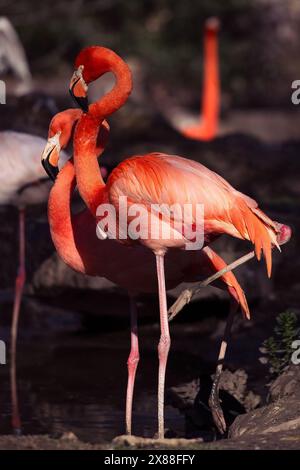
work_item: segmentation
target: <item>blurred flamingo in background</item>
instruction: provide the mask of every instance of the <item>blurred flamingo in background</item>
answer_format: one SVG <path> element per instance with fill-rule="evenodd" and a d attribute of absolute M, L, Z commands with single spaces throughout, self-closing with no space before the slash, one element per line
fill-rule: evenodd
<path fill-rule="evenodd" d="M 64 261 L 75 270 L 88 275 L 105 277 L 120 286 L 128 290 L 131 300 L 130 304 L 131 318 L 131 349 L 128 361 L 128 379 L 126 405 L 126 431 L 131 434 L 132 406 L 135 377 L 139 358 L 139 350 L 137 334 L 137 313 L 135 304 L 133 300 L 137 294 L 157 292 L 157 284 L 155 264 L 151 251 L 140 245 L 129 247 L 110 239 L 98 240 L 96 233 L 97 223 L 94 214 L 86 209 L 76 214 L 72 214 L 71 207 L 71 200 L 76 184 L 76 177 L 73 162 L 69 160 L 59 172 L 57 168 L 60 150 L 67 144 L 70 138 L 72 129 L 82 116 L 82 111 L 71 109 L 57 114 L 51 121 L 49 129 L 49 139 L 42 156 L 43 165 L 49 176 L 56 181 L 50 193 L 48 208 L 48 215 L 52 239 L 59 254 Z M 182 282 L 200 281 L 226 267 L 226 263 L 213 250 L 206 246 L 203 250 L 195 252 L 185 252 L 181 250 L 172 250 L 166 254 L 166 285 L 169 290 Z M 227 272 L 216 283 L 217 287 L 228 290 L 233 302 L 232 307 L 232 314 L 240 305 L 245 316 L 249 317 L 249 310 L 245 296 L 233 273 Z M 98 136 L 94 142 L 89 158 L 95 158 L 102 153 L 107 141 L 109 129 L 107 122 L 103 121 L 100 127 L 99 120 L 94 120 L 93 124 L 97 130 Z M 211 408 L 219 409 L 218 388 L 215 387 L 211 399 Z M 140 263 L 132 263 L 133 258 L 138 259 Z M 78 144 L 74 143 L 75 152 Z"/>
<path fill-rule="evenodd" d="M 15 370 L 16 348 L 19 314 L 23 291 L 26 278 L 25 257 L 25 207 L 45 203 L 48 198 L 50 186 L 49 181 L 40 165 L 40 154 L 45 146 L 46 140 L 40 137 L 28 134 L 11 131 L 2 131 L 0 134 L 0 163 L 1 167 L 0 176 L 0 205 L 12 205 L 17 207 L 19 214 L 19 266 L 15 284 L 15 290 L 11 332 L 11 372 L 12 382 L 15 382 Z M 20 421 L 16 410 L 16 406 L 13 405 L 13 428 L 17 431 L 20 427 Z M 16 400 L 15 383 L 13 385 L 13 404 Z M 65 159 L 65 153 L 61 156 Z"/>
<path fill-rule="evenodd" d="M 81 196 L 94 215 L 101 204 L 108 202 L 113 205 L 119 222 L 119 205 L 120 197 L 127 198 L 128 205 L 139 204 L 146 209 L 149 220 L 151 214 L 151 229 L 156 226 L 155 234 L 160 233 L 161 220 L 165 223 L 169 234 L 169 238 L 161 236 L 157 239 L 150 229 L 146 238 L 132 241 L 129 236 L 124 242 L 129 245 L 139 243 L 149 248 L 155 254 L 159 296 L 161 337 L 158 345 L 159 363 L 158 390 L 158 437 L 164 438 L 164 397 L 165 377 L 168 354 L 170 346 L 170 339 L 167 310 L 164 258 L 168 250 L 176 248 L 185 249 L 187 241 L 183 227 L 179 228 L 172 212 L 168 213 L 167 222 L 159 214 L 155 217 L 149 212 L 152 204 L 166 204 L 169 208 L 177 203 L 182 207 L 186 204 L 192 204 L 193 210 L 192 224 L 196 222 L 196 206 L 201 203 L 204 207 L 204 235 L 206 243 L 225 233 L 235 237 L 251 241 L 255 246 L 256 255 L 259 260 L 263 251 L 266 261 L 268 275 L 271 276 L 272 258 L 272 245 L 278 247 L 277 236 L 280 231 L 278 225 L 259 209 L 256 201 L 236 190 L 221 177 L 199 163 L 176 156 L 157 153 L 135 156 L 125 160 L 113 170 L 105 185 L 93 150 L 97 137 L 97 127 L 94 120 L 101 121 L 119 109 L 126 101 L 132 89 L 131 73 L 126 63 L 111 50 L 97 46 L 85 48 L 77 57 L 75 63 L 76 70 L 71 80 L 70 91 L 75 99 L 88 113 L 83 115 L 76 127 L 74 137 L 74 161 L 77 184 Z M 105 72 L 112 72 L 116 79 L 116 86 L 98 101 L 88 107 L 87 98 L 88 84 L 102 76 Z M 120 228 L 128 233 L 128 225 Z M 116 238 L 122 243 L 124 239 Z"/>
<path fill-rule="evenodd" d="M 279 109 L 239 109 L 230 105 L 231 101 L 234 106 L 234 99 L 229 99 L 226 115 L 220 120 L 221 100 L 221 89 L 220 80 L 218 44 L 219 20 L 213 17 L 206 20 L 204 28 L 203 82 L 202 93 L 202 107 L 199 118 L 178 104 L 178 101 L 171 97 L 165 89 L 160 86 L 154 89 L 156 106 L 169 123 L 179 132 L 187 138 L 202 141 L 209 141 L 217 137 L 227 136 L 231 134 L 243 134 L 250 135 L 267 144 L 278 144 L 284 141 L 297 140 L 299 136 L 299 123 L 295 114 L 285 110 Z"/>
<path fill-rule="evenodd" d="M 18 95 L 29 93 L 33 88 L 32 77 L 26 55 L 25 51 L 16 31 L 7 17 L 0 17 L 0 73 L 1 75 L 10 69 L 18 79 L 18 83 L 15 87 L 15 93 Z"/>
<path fill-rule="evenodd" d="M 200 112 L 200 119 L 198 124 L 182 128 L 181 132 L 186 137 L 197 140 L 209 141 L 216 137 L 218 131 L 218 127 L 220 108 L 220 88 L 219 69 L 218 46 L 218 42 L 219 20 L 216 18 L 210 18 L 205 22 L 204 37 L 203 77 L 202 102 L 202 109 Z"/>
<path fill-rule="evenodd" d="M 187 138 L 203 141 L 209 141 L 215 138 L 219 133 L 220 122 L 219 122 L 221 94 L 219 72 L 218 38 L 219 26 L 219 20 L 213 17 L 206 20 L 204 29 L 203 79 L 200 113 L 197 118 L 186 110 L 181 107 L 168 95 L 166 91 L 160 88 L 156 89 L 156 104 L 160 111 L 177 131 Z"/>

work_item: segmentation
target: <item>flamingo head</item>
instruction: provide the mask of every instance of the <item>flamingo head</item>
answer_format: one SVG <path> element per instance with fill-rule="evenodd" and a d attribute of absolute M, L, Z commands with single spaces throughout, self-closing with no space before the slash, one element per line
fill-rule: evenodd
<path fill-rule="evenodd" d="M 71 96 L 75 102 L 84 112 L 88 112 L 88 99 L 87 95 L 88 89 L 88 85 L 83 77 L 84 65 L 79 65 L 77 69 L 74 72 L 70 82 L 69 93 L 70 91 Z"/>
<path fill-rule="evenodd" d="M 88 91 L 88 85 L 102 75 L 110 70 L 110 60 L 114 61 L 115 57 L 118 57 L 113 52 L 106 48 L 99 46 L 90 46 L 80 51 L 75 60 L 75 69 L 70 82 L 69 91 L 74 101 L 84 112 L 88 112 L 88 99 L 87 95 Z"/>
<path fill-rule="evenodd" d="M 49 127 L 48 140 L 41 157 L 42 164 L 49 177 L 54 181 L 58 173 L 58 166 L 60 151 L 61 149 L 66 147 L 71 137 L 72 131 L 75 124 L 80 118 L 82 114 L 82 111 L 77 109 L 69 109 L 55 115 L 52 119 Z"/>
<path fill-rule="evenodd" d="M 89 46 L 82 50 L 77 56 L 75 62 L 75 70 L 71 79 L 69 89 L 71 96 L 84 112 L 88 112 L 89 109 L 87 93 L 89 84 L 108 72 L 112 72 L 115 76 L 117 83 L 112 91 L 108 93 L 110 102 L 109 111 L 105 115 L 109 115 L 121 106 L 127 99 L 132 89 L 132 78 L 130 69 L 123 59 L 110 49 L 100 46 Z"/>

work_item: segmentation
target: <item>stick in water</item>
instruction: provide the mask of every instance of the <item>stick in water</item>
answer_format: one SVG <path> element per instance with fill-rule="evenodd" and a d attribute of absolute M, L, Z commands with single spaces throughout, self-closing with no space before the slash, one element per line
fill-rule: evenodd
<path fill-rule="evenodd" d="M 199 283 L 194 286 L 184 290 L 180 295 L 175 302 L 168 311 L 169 317 L 169 321 L 173 320 L 176 315 L 181 311 L 184 306 L 190 302 L 194 295 L 195 295 L 199 292 L 201 288 L 207 286 L 228 272 L 232 270 L 245 263 L 251 259 L 255 257 L 255 253 L 256 252 L 252 251 L 245 255 L 244 255 L 225 267 L 221 270 Z"/>

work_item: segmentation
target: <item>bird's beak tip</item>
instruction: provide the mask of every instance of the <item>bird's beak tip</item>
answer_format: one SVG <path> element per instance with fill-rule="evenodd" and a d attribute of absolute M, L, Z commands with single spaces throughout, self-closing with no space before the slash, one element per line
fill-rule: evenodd
<path fill-rule="evenodd" d="M 52 181 L 56 181 L 55 180 L 58 174 L 58 167 L 54 166 L 50 163 L 49 158 L 43 158 L 41 162 L 46 172 Z"/>
<path fill-rule="evenodd" d="M 85 96 L 79 97 L 75 95 L 73 90 L 71 87 L 69 91 L 71 96 L 74 101 L 85 113 L 88 112 L 89 106 L 88 102 L 88 98 Z"/>
<path fill-rule="evenodd" d="M 69 91 L 72 97 L 75 102 L 84 112 L 88 112 L 88 96 L 87 98 L 88 87 L 83 77 L 83 71 L 84 67 L 80 65 L 76 71 L 74 72 L 70 82 Z"/>

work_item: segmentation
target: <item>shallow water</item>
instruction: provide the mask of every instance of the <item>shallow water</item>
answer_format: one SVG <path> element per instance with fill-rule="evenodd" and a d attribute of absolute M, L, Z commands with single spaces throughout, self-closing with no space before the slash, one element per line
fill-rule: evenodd
<path fill-rule="evenodd" d="M 107 441 L 124 432 L 125 397 L 127 374 L 126 362 L 129 350 L 129 333 L 125 331 L 93 335 L 78 333 L 62 334 L 19 342 L 18 348 L 17 373 L 19 407 L 22 424 L 22 433 L 26 434 L 74 432 L 81 440 L 93 442 Z M 158 326 L 141 328 L 140 335 L 140 352 L 141 358 L 137 375 L 133 419 L 133 433 L 150 437 L 155 435 L 157 424 L 157 411 L 156 396 L 158 363 L 156 349 L 159 333 Z M 171 352 L 167 376 L 167 386 L 173 386 L 191 379 L 199 359 L 187 352 Z M 11 419 L 11 403 L 9 379 L 9 365 L 0 367 L 1 388 L 0 393 L 0 434 L 12 434 Z M 184 417 L 175 408 L 166 405 L 166 427 L 180 436 L 184 436 L 185 428 Z M 177 337 L 181 336 L 179 327 Z M 176 345 L 176 333 L 173 339 Z"/>

